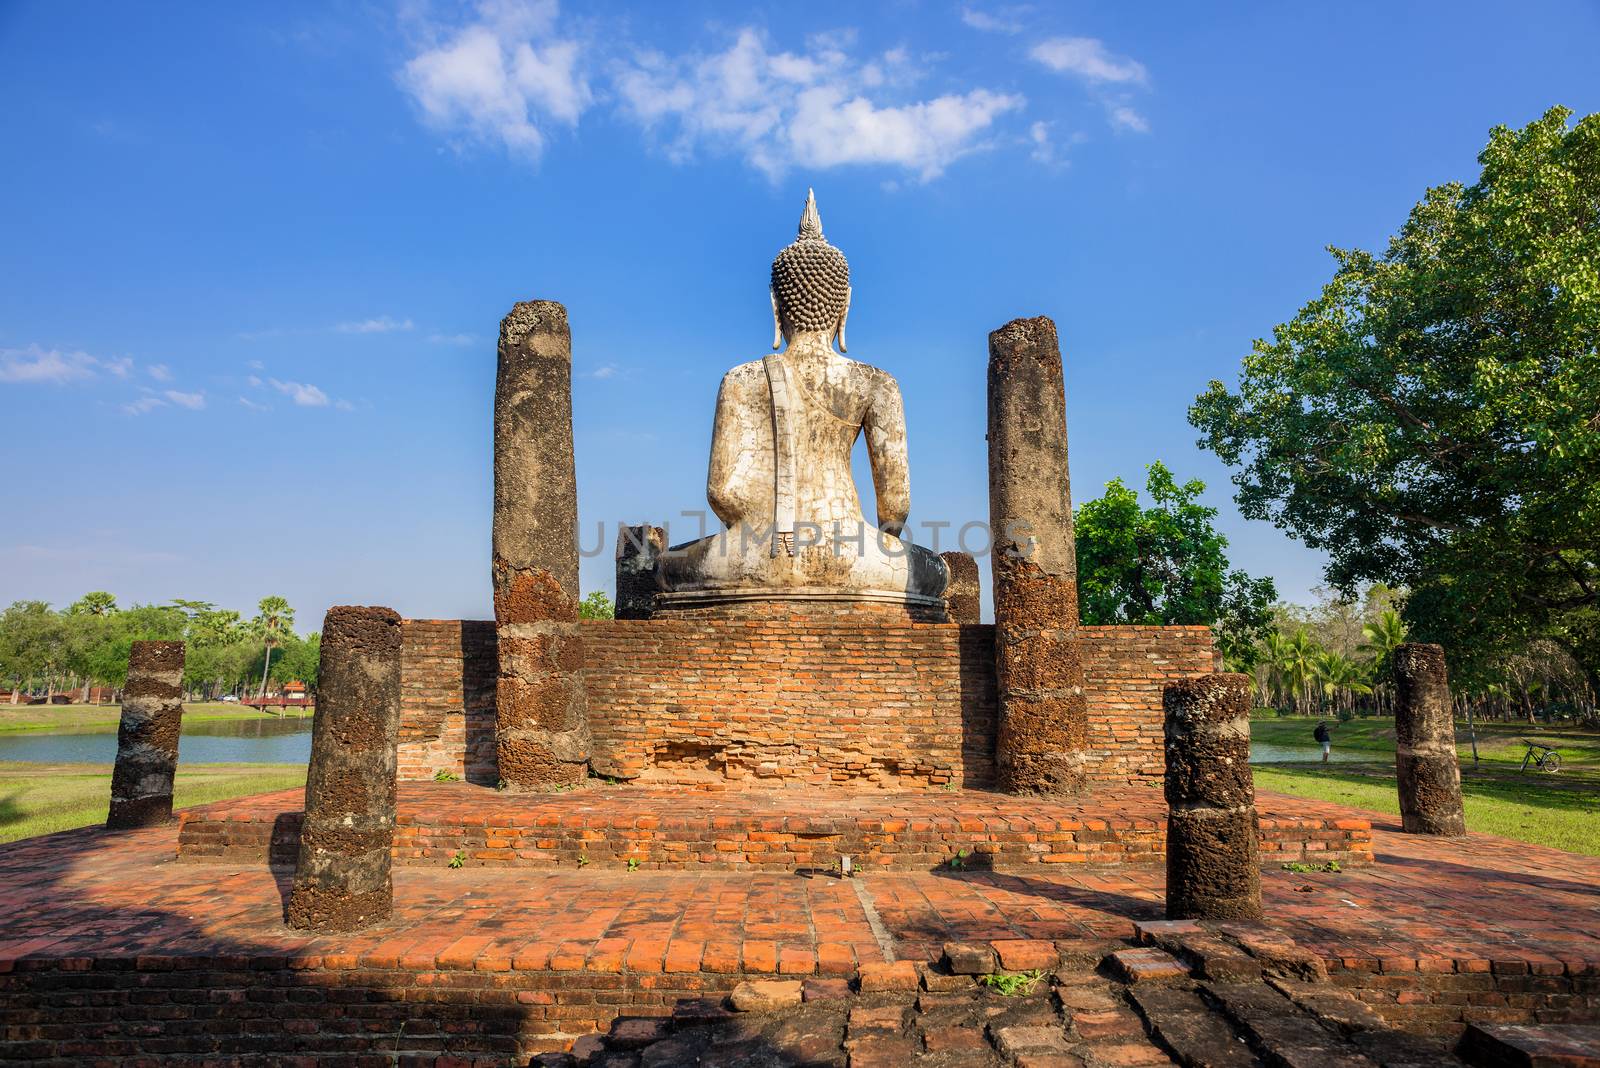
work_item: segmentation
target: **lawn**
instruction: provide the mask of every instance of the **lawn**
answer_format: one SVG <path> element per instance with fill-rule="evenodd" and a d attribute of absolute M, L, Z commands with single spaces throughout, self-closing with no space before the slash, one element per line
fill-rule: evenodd
<path fill-rule="evenodd" d="M 1514 769 L 1521 764 L 1526 748 L 1520 741 L 1524 738 L 1555 747 L 1560 752 L 1563 770 L 1600 774 L 1600 732 L 1573 727 L 1534 725 L 1523 723 L 1478 722 L 1476 728 L 1479 765 Z M 1391 759 L 1395 748 L 1394 722 L 1386 717 L 1357 718 L 1344 724 L 1331 717 L 1327 718 L 1335 750 L 1371 752 L 1374 760 Z M 1313 747 L 1312 732 L 1318 719 L 1314 717 L 1274 717 L 1257 715 L 1250 721 L 1252 741 L 1275 745 Z M 1466 722 L 1456 721 L 1457 748 L 1463 767 L 1473 764 L 1473 751 Z"/>
<path fill-rule="evenodd" d="M 1462 770 L 1465 813 L 1468 829 L 1586 854 L 1600 855 L 1600 732 L 1522 724 L 1489 723 L 1477 725 L 1479 761 L 1475 767 L 1465 723 L 1457 722 L 1457 738 Z M 1258 764 L 1253 768 L 1258 788 L 1329 801 L 1396 816 L 1400 814 L 1393 767 L 1394 735 L 1392 720 L 1359 718 L 1344 724 L 1329 720 L 1336 749 L 1372 754 L 1371 761 L 1339 764 L 1301 763 Z M 1252 740 L 1278 745 L 1308 745 L 1316 718 L 1254 718 L 1251 723 Z M 1519 742 L 1523 736 L 1557 748 L 1562 758 L 1562 771 L 1552 775 L 1518 771 L 1526 747 Z"/>
<path fill-rule="evenodd" d="M 0 843 L 104 822 L 109 807 L 111 766 L 102 764 L 48 764 L 25 762 L 0 762 Z M 173 803 L 179 808 L 304 785 L 306 773 L 304 765 L 253 764 L 199 764 L 178 766 Z"/>
<path fill-rule="evenodd" d="M 19 732 L 62 733 L 93 733 L 116 730 L 120 719 L 120 708 L 116 705 L 11 705 L 0 702 L 0 733 Z M 222 702 L 195 702 L 184 705 L 184 720 L 193 722 L 297 718 L 310 710 L 289 709 L 280 715 Z"/>

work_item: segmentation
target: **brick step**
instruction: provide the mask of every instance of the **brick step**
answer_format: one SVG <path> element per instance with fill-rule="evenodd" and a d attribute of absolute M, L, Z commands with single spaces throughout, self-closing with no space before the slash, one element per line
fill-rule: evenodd
<path fill-rule="evenodd" d="M 559 795 L 512 795 L 458 783 L 401 783 L 393 853 L 397 863 L 416 866 L 785 871 L 835 868 L 846 855 L 860 871 L 1035 870 L 1093 865 L 1156 864 L 1164 860 L 1164 811 L 1159 793 L 1148 789 L 1109 790 L 1071 801 L 1044 801 L 978 791 L 816 795 L 800 798 L 782 794 L 701 795 L 669 789 L 630 787 L 581 790 Z M 184 811 L 178 851 L 182 860 L 294 864 L 298 849 L 302 792 L 287 791 Z M 1262 795 L 1258 801 L 1263 862 L 1271 865 L 1298 860 L 1358 867 L 1372 861 L 1370 824 L 1342 810 L 1280 795 Z"/>

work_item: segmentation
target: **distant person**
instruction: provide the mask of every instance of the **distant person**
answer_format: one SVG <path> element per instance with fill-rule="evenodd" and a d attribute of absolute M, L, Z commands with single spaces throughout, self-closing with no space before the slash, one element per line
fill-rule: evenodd
<path fill-rule="evenodd" d="M 1322 762 L 1326 763 L 1330 761 L 1331 747 L 1331 735 L 1326 721 L 1319 721 L 1314 731 L 1314 739 L 1322 746 Z"/>

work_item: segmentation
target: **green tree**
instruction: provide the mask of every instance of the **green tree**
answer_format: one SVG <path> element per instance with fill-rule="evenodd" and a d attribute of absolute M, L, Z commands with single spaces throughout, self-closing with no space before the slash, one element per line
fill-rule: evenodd
<path fill-rule="evenodd" d="M 1159 460 L 1147 468 L 1146 489 L 1153 503 L 1142 508 L 1137 493 L 1117 478 L 1107 484 L 1104 496 L 1081 505 L 1075 515 L 1080 613 L 1084 624 L 1200 624 L 1213 626 L 1224 658 L 1233 667 L 1247 671 L 1256 660 L 1258 641 L 1269 632 L 1275 589 L 1270 578 L 1254 579 L 1241 570 L 1230 570 L 1225 552 L 1228 542 L 1213 526 L 1217 510 L 1197 502 L 1205 484 L 1196 478 L 1180 484 Z"/>
<path fill-rule="evenodd" d="M 579 609 L 580 619 L 614 619 L 614 605 L 607 595 L 600 591 L 593 591 L 580 602 Z"/>
<path fill-rule="evenodd" d="M 1556 107 L 1520 131 L 1497 126 L 1480 156 L 1481 174 L 1474 184 L 1449 183 L 1429 190 L 1383 255 L 1330 248 L 1338 267 L 1321 294 L 1246 356 L 1237 390 L 1213 381 L 1189 411 L 1204 446 L 1238 469 L 1234 479 L 1243 515 L 1270 520 L 1329 556 L 1327 579 L 1343 591 L 1369 580 L 1411 587 L 1404 611 L 1418 637 L 1448 645 L 1454 675 L 1543 636 L 1572 648 L 1593 678 L 1600 653 L 1600 629 L 1581 625 L 1600 600 L 1600 212 L 1600 114 L 1569 124 L 1570 111 Z"/>
<path fill-rule="evenodd" d="M 60 665 L 64 655 L 64 625 L 61 617 L 42 601 L 16 601 L 0 615 L 0 669 L 11 684 L 11 702 L 17 703 L 19 691 L 42 679 L 49 691 L 55 669 Z"/>
<path fill-rule="evenodd" d="M 108 591 L 90 591 L 68 608 L 69 614 L 84 614 L 103 617 L 113 614 L 117 611 L 116 597 Z"/>
<path fill-rule="evenodd" d="M 258 603 L 258 613 L 251 623 L 251 629 L 257 641 L 261 643 L 263 651 L 263 659 L 260 689 L 260 697 L 265 697 L 273 650 L 281 645 L 286 637 L 293 634 L 294 611 L 286 600 L 279 596 L 267 596 Z"/>
<path fill-rule="evenodd" d="M 272 676 L 282 683 L 297 680 L 305 683 L 309 695 L 314 695 L 317 687 L 320 652 L 320 633 L 314 631 L 302 638 L 292 637 L 285 641 L 282 656 L 272 666 Z"/>

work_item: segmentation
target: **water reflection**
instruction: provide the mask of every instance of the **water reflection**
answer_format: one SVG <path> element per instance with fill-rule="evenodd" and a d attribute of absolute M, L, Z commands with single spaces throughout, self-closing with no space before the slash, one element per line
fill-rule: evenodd
<path fill-rule="evenodd" d="M 305 763 L 309 760 L 311 717 L 290 716 L 279 719 L 222 720 L 184 722 L 179 748 L 180 760 L 187 763 Z M 116 755 L 116 732 L 86 732 L 0 734 L 0 761 L 20 761 L 46 763 L 113 763 Z"/>

